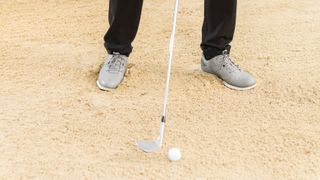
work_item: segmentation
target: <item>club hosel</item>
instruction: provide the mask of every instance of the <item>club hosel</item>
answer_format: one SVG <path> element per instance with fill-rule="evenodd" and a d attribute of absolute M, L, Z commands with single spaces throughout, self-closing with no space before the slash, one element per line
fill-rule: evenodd
<path fill-rule="evenodd" d="M 167 122 L 166 121 L 166 117 L 164 116 L 162 116 L 161 121 L 163 123 Z"/>
<path fill-rule="evenodd" d="M 162 145 L 164 134 L 165 123 L 166 122 L 161 122 L 160 129 L 160 147 Z M 165 121 L 165 116 L 163 116 L 164 121 Z"/>

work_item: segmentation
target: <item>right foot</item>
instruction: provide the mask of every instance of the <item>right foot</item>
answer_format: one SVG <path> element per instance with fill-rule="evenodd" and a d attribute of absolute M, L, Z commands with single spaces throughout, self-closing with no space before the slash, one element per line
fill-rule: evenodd
<path fill-rule="evenodd" d="M 237 90 L 248 90 L 254 88 L 256 85 L 256 81 L 254 77 L 248 73 L 244 71 L 237 65 L 233 62 L 229 56 L 228 52 L 225 50 L 222 55 L 219 55 L 208 60 L 203 56 L 201 60 L 201 66 L 202 70 L 208 73 L 214 74 L 215 75 L 222 79 L 225 86 L 232 89 Z"/>
<path fill-rule="evenodd" d="M 97 82 L 97 86 L 102 90 L 106 90 L 113 89 L 117 88 L 124 78 L 125 73 L 126 73 L 128 62 L 128 57 L 124 55 L 122 55 L 118 53 L 112 53 L 114 54 L 109 54 L 107 58 L 100 71 L 99 76 Z"/>

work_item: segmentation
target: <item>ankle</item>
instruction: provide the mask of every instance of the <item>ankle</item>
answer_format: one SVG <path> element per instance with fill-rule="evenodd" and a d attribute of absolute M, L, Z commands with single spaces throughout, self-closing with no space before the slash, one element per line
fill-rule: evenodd
<path fill-rule="evenodd" d="M 226 45 L 225 48 L 221 49 L 213 47 L 205 48 L 207 49 L 203 50 L 203 54 L 206 60 L 209 60 L 219 55 L 226 54 L 230 54 L 231 47 L 230 45 Z"/>

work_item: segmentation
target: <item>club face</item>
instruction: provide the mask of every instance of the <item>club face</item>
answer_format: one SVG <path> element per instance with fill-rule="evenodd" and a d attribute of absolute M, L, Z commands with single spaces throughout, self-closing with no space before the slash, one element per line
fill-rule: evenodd
<path fill-rule="evenodd" d="M 149 153 L 159 150 L 161 147 L 159 140 L 155 140 L 157 141 L 138 141 L 137 144 L 140 149 L 145 152 Z"/>

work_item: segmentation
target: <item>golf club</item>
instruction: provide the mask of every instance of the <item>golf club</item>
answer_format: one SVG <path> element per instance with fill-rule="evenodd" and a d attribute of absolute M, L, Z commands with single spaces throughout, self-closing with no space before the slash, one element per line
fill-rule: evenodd
<path fill-rule="evenodd" d="M 137 142 L 138 147 L 145 152 L 149 153 L 152 152 L 159 150 L 161 147 L 163 142 L 164 132 L 166 117 L 167 106 L 169 94 L 169 87 L 170 81 L 171 67 L 173 56 L 174 43 L 176 28 L 177 15 L 178 13 L 179 0 L 176 0 L 175 3 L 173 18 L 173 26 L 170 41 L 169 51 L 169 55 L 167 69 L 167 75 L 164 100 L 163 108 L 163 112 L 161 120 L 160 129 L 160 134 L 158 138 L 156 140 L 152 141 L 147 141 L 143 140 Z"/>

